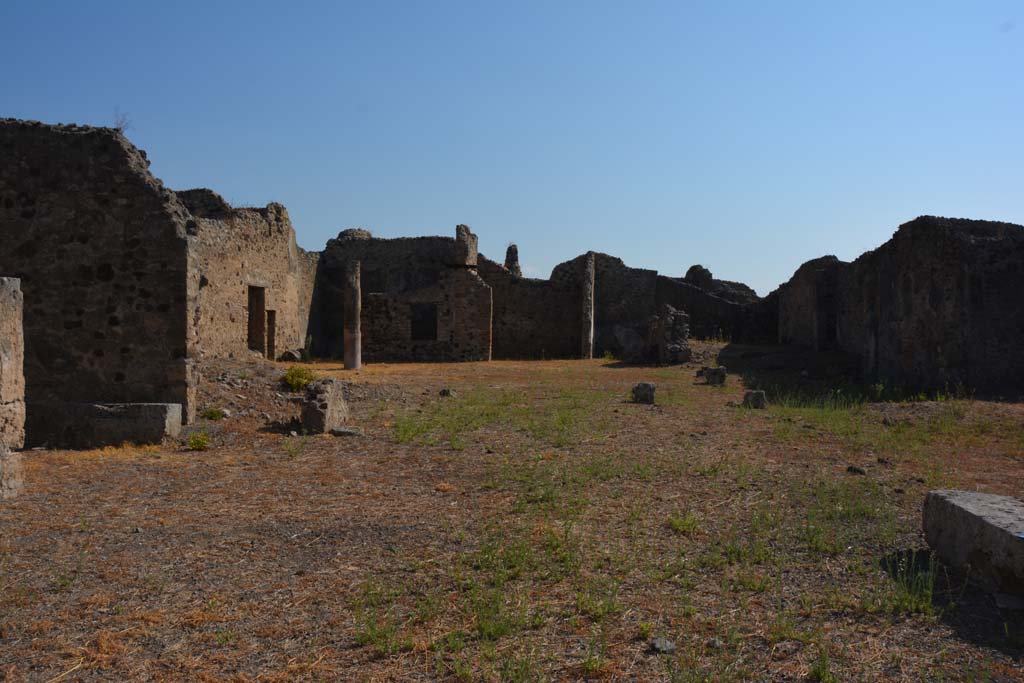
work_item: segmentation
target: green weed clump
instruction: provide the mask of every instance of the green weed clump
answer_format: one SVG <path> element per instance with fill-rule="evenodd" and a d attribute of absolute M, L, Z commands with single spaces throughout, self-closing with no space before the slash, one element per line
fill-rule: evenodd
<path fill-rule="evenodd" d="M 287 387 L 293 392 L 299 392 L 304 390 L 309 384 L 318 379 L 316 374 L 309 368 L 293 365 L 285 373 L 281 378 L 281 383 Z"/>
<path fill-rule="evenodd" d="M 223 410 L 219 408 L 208 408 L 201 413 L 201 417 L 206 420 L 217 421 L 224 419 L 226 416 Z"/>
<path fill-rule="evenodd" d="M 191 433 L 188 438 L 187 444 L 189 451 L 204 451 L 208 449 L 211 444 L 212 440 L 210 436 L 204 428 Z"/>

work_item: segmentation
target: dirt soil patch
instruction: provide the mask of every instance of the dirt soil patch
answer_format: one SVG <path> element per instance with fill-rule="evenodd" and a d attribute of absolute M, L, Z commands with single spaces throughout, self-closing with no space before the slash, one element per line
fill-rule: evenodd
<path fill-rule="evenodd" d="M 297 423 L 299 396 L 279 384 L 286 364 L 215 361 L 203 366 L 201 418 L 177 444 L 82 451 L 26 451 L 24 494 L 0 506 L 0 678 L 11 681 L 901 681 L 1023 681 L 1024 619 L 923 553 L 920 510 L 928 489 L 957 487 L 1019 496 L 1024 489 L 1024 404 L 955 399 L 886 403 L 776 396 L 767 410 L 740 409 L 746 375 L 730 374 L 725 388 L 708 386 L 694 376 L 698 365 L 649 369 L 595 360 L 567 361 L 371 365 L 353 374 L 334 362 L 310 365 L 317 374 L 346 380 L 355 436 L 305 436 Z M 629 389 L 640 380 L 657 384 L 655 405 L 630 404 Z M 721 355 L 721 345 L 697 344 L 702 365 Z M 188 450 L 193 433 L 206 433 L 208 449 Z"/>

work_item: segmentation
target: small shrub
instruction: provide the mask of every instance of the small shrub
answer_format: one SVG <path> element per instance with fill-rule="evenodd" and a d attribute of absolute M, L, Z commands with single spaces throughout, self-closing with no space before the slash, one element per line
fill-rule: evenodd
<path fill-rule="evenodd" d="M 293 392 L 298 392 L 303 390 L 311 383 L 317 379 L 316 375 L 311 369 L 299 366 L 292 365 L 281 378 L 281 382 Z"/>
<path fill-rule="evenodd" d="M 818 683 L 835 683 L 836 679 L 835 675 L 831 672 L 831 660 L 826 646 L 819 646 L 819 651 L 816 659 L 812 664 L 808 676 L 809 680 Z"/>
<path fill-rule="evenodd" d="M 201 413 L 201 417 L 206 420 L 217 421 L 224 419 L 226 416 L 223 410 L 219 408 L 208 408 Z"/>
<path fill-rule="evenodd" d="M 212 440 L 210 436 L 204 428 L 191 433 L 188 438 L 188 449 L 192 451 L 203 451 L 208 449 Z"/>
<path fill-rule="evenodd" d="M 668 517 L 666 524 L 674 533 L 681 535 L 692 535 L 697 529 L 699 523 L 697 517 L 691 512 L 687 511 L 680 513 L 671 513 Z"/>

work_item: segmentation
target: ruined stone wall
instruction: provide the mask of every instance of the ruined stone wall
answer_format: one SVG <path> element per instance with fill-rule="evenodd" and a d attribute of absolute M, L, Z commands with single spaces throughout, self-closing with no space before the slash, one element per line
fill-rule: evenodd
<path fill-rule="evenodd" d="M 754 320 L 752 307 L 757 304 L 738 304 L 719 297 L 681 279 L 658 276 L 656 304 L 668 304 L 675 308 L 686 312 L 690 317 L 690 332 L 694 337 L 704 339 L 724 339 L 734 341 L 751 341 L 760 339 L 765 335 L 760 324 Z"/>
<path fill-rule="evenodd" d="M 193 244 L 201 279 L 197 304 L 198 342 L 201 354 L 214 357 L 245 356 L 250 352 L 249 315 L 266 315 L 263 353 L 275 358 L 285 351 L 304 348 L 306 339 L 309 302 L 311 298 L 311 264 L 316 262 L 297 247 L 293 228 L 286 210 L 281 204 L 272 203 L 261 209 L 231 207 L 217 194 L 209 190 L 191 190 L 176 193 L 192 214 L 197 227 L 197 238 Z M 262 310 L 249 312 L 249 287 L 263 289 Z M 267 346 L 272 338 L 274 349 Z"/>
<path fill-rule="evenodd" d="M 621 259 L 601 253 L 594 253 L 595 278 L 594 301 L 594 356 L 601 356 L 608 351 L 620 357 L 623 351 L 622 334 L 625 329 L 632 336 L 646 337 L 650 318 L 656 313 L 657 271 L 627 267 Z M 570 261 L 557 265 L 552 272 L 551 281 L 561 286 L 574 286 L 578 288 L 583 279 L 588 255 L 583 254 Z"/>
<path fill-rule="evenodd" d="M 48 125 L 7 119 L 0 124 L 0 273 L 20 278 L 25 302 L 24 319 L 26 401 L 29 412 L 33 402 L 171 402 L 184 404 L 184 416 L 193 414 L 195 377 L 189 357 L 194 341 L 191 325 L 197 277 L 187 245 L 194 223 L 177 198 L 149 173 L 147 157 L 114 129 Z"/>
<path fill-rule="evenodd" d="M 573 358 L 579 356 L 581 341 L 581 292 L 578 284 L 527 278 L 515 275 L 506 268 L 480 255 L 478 262 L 479 274 L 493 291 L 493 357 L 499 359 Z"/>
<path fill-rule="evenodd" d="M 655 271 L 628 267 L 620 259 L 603 254 L 595 254 L 595 354 L 600 355 L 607 351 L 617 355 L 623 352 L 623 336 L 646 336 L 649 322 L 665 303 L 688 314 L 691 335 L 700 338 L 723 338 L 735 341 L 760 341 L 775 335 L 775 323 L 763 309 L 762 299 L 750 303 L 739 303 L 723 298 L 681 278 L 662 276 Z M 557 266 L 552 273 L 552 282 L 568 285 L 580 282 L 586 258 L 585 254 Z M 722 282 L 711 280 L 712 284 Z"/>
<path fill-rule="evenodd" d="M 361 320 L 362 355 L 365 362 L 417 360 L 465 361 L 491 359 L 492 290 L 476 272 L 477 253 L 475 236 L 460 227 L 457 239 L 438 237 L 375 239 L 365 230 L 348 230 L 329 242 L 319 261 L 310 325 L 313 335 L 313 353 L 321 357 L 341 357 L 343 350 L 344 294 L 345 271 L 351 261 L 361 262 L 362 315 Z"/>
<path fill-rule="evenodd" d="M 867 252 L 841 271 L 839 278 L 838 342 L 843 349 L 860 356 L 866 376 L 882 378 L 891 384 L 920 388 L 940 388 L 960 384 L 978 390 L 1020 392 L 1024 382 L 1024 359 L 1019 352 L 1024 333 L 1024 307 L 1021 303 L 1024 289 L 1024 228 L 1016 225 L 984 221 L 922 217 L 901 226 L 891 240 L 872 252 Z"/>
<path fill-rule="evenodd" d="M 759 298 L 753 289 L 742 283 L 718 279 L 714 278 L 712 272 L 699 263 L 690 267 L 682 279 L 683 281 L 719 298 L 738 304 L 752 304 L 757 302 Z"/>
<path fill-rule="evenodd" d="M 794 344 L 818 350 L 830 349 L 835 345 L 838 331 L 838 278 L 848 264 L 840 261 L 834 256 L 826 256 L 806 262 L 800 266 L 792 278 L 778 289 L 778 342 L 784 344 Z"/>
<path fill-rule="evenodd" d="M 20 449 L 24 444 L 25 406 L 24 399 L 25 388 L 23 371 L 24 349 L 22 326 L 22 316 L 23 300 L 18 279 L 0 277 L 0 456 L 4 449 Z"/>

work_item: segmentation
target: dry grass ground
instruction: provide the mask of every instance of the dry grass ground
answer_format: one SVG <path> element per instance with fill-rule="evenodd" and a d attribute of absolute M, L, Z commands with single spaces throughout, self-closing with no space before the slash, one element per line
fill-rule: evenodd
<path fill-rule="evenodd" d="M 998 610 L 990 598 L 921 554 L 920 504 L 930 488 L 959 487 L 1019 495 L 1024 489 L 1024 405 L 955 399 L 879 404 L 809 393 L 780 394 L 765 412 L 730 407 L 744 392 L 738 375 L 723 389 L 695 383 L 693 368 L 637 368 L 596 360 L 436 365 L 375 365 L 354 376 L 329 363 L 314 366 L 318 373 L 354 381 L 351 407 L 362 437 L 289 436 L 286 421 L 298 407 L 269 391 L 208 382 L 202 394 L 211 408 L 234 402 L 230 419 L 202 421 L 211 445 L 200 452 L 181 446 L 27 453 L 26 492 L 0 509 L 0 678 L 11 681 L 669 681 L 1018 681 L 1021 674 L 1024 627 L 1020 616 Z M 218 367 L 254 384 L 281 375 L 285 366 Z M 657 406 L 627 403 L 628 388 L 641 379 L 657 383 Z M 656 638 L 672 641 L 674 653 L 651 652 Z M 264 410 L 279 426 L 262 429 Z"/>

